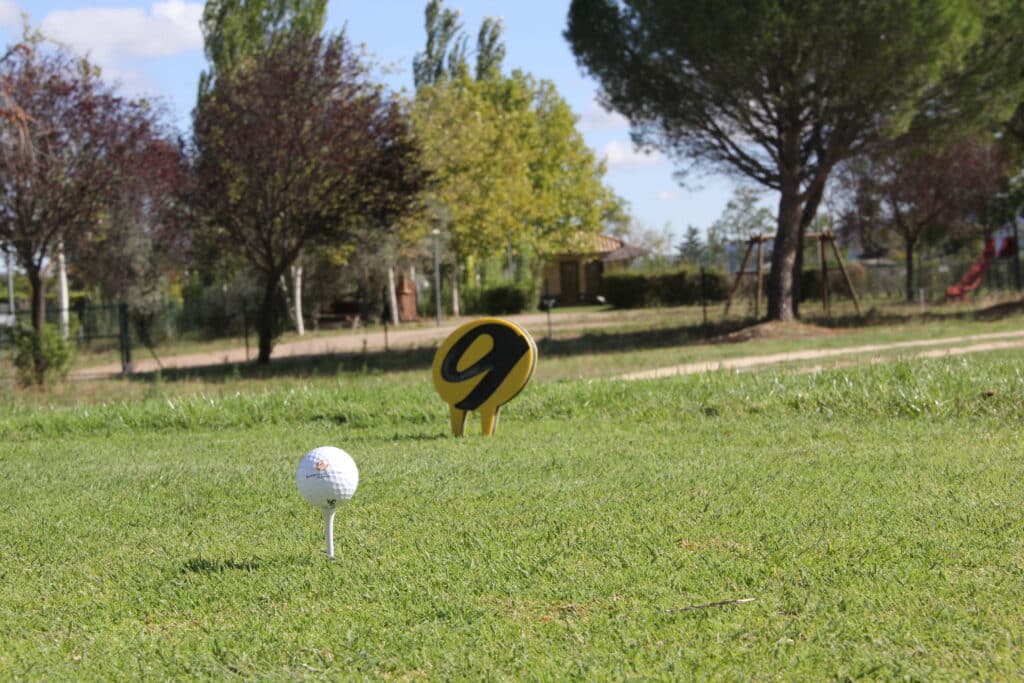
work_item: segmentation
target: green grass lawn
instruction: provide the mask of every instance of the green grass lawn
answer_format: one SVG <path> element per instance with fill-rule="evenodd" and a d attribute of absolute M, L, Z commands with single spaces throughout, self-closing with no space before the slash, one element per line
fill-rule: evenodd
<path fill-rule="evenodd" d="M 159 386 L 133 402 L 44 407 L 26 400 L 0 406 L 0 678 L 53 680 L 206 678 L 527 679 L 948 680 L 1015 680 L 1024 677 L 1024 456 L 1020 425 L 1024 412 L 1023 352 L 1007 352 L 807 374 L 719 373 L 656 381 L 566 380 L 534 384 L 507 408 L 496 437 L 481 438 L 476 421 L 461 441 L 447 436 L 447 414 L 428 383 L 371 375 L 177 398 Z M 294 489 L 294 469 L 305 450 L 329 443 L 349 450 L 361 468 L 360 490 L 335 519 L 337 560 L 324 558 L 321 522 Z M 751 602 L 684 609 L 753 597 Z"/>

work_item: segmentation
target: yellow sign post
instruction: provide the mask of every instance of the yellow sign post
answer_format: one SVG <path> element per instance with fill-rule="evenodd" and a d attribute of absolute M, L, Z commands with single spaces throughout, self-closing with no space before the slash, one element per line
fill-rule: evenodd
<path fill-rule="evenodd" d="M 537 346 L 528 332 L 511 322 L 497 318 L 482 318 L 463 325 L 454 331 L 442 344 L 435 355 L 432 368 L 433 382 L 442 399 L 450 405 L 451 426 L 454 436 L 463 436 L 468 411 L 478 411 L 481 415 L 483 435 L 492 435 L 496 429 L 500 408 L 512 399 L 526 386 L 534 371 L 537 359 Z"/>

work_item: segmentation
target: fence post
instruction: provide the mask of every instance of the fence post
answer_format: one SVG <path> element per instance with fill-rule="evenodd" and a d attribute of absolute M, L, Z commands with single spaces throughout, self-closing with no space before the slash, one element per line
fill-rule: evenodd
<path fill-rule="evenodd" d="M 120 346 L 122 361 L 122 371 L 124 375 L 129 375 L 132 373 L 131 344 L 128 309 L 126 303 L 120 303 L 118 307 Z"/>
<path fill-rule="evenodd" d="M 1020 208 L 1019 206 L 1017 212 L 1013 220 L 1013 271 L 1015 288 L 1019 293 L 1024 287 L 1024 278 L 1022 278 L 1022 272 L 1020 256 L 1020 239 L 1018 219 L 1020 215 Z"/>
<path fill-rule="evenodd" d="M 703 316 L 702 319 L 702 325 L 705 329 L 707 326 L 707 302 L 705 294 L 705 266 L 702 264 L 699 271 L 700 280 L 699 291 L 700 302 L 702 309 Z"/>

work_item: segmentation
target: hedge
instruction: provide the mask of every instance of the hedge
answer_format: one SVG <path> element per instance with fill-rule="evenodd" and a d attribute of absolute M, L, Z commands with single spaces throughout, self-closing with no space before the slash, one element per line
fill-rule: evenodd
<path fill-rule="evenodd" d="M 725 272 L 715 269 L 705 269 L 702 289 L 700 271 L 695 269 L 683 269 L 664 273 L 645 273 L 627 272 L 606 274 L 603 279 L 603 293 L 608 303 L 617 308 L 636 308 L 663 305 L 696 305 L 702 302 L 723 302 L 728 294 L 731 279 Z"/>

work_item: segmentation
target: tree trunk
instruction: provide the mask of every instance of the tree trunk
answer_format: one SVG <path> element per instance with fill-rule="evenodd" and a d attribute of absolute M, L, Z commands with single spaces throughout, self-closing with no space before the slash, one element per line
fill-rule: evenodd
<path fill-rule="evenodd" d="M 291 267 L 291 271 L 293 283 L 294 299 L 294 312 L 296 333 L 300 336 L 304 336 L 304 324 L 302 298 L 302 291 L 303 267 L 301 263 L 297 263 Z"/>
<path fill-rule="evenodd" d="M 389 267 L 387 271 L 387 292 L 390 317 L 390 321 L 393 325 L 398 326 L 400 321 L 399 316 L 397 292 L 396 291 L 396 281 L 393 267 Z"/>
<path fill-rule="evenodd" d="M 768 285 L 768 320 L 789 321 L 794 320 L 796 313 L 793 302 L 795 265 L 800 244 L 802 207 L 800 202 L 799 183 L 795 176 L 784 179 L 780 199 L 777 231 L 774 242 Z"/>
<path fill-rule="evenodd" d="M 279 275 L 272 275 L 267 278 L 264 287 L 264 293 L 257 319 L 258 339 L 258 354 L 257 361 L 260 365 L 269 363 L 273 344 L 277 320 L 277 291 Z"/>
<path fill-rule="evenodd" d="M 13 249 L 9 247 L 6 250 L 7 287 L 9 314 L 10 312 L 12 323 L 16 320 L 15 316 L 16 312 L 16 304 L 14 290 L 14 262 Z"/>
<path fill-rule="evenodd" d="M 914 303 L 914 268 L 913 259 L 916 240 L 905 238 L 905 247 L 906 251 L 905 260 L 905 283 L 906 303 Z"/>
<path fill-rule="evenodd" d="M 58 291 L 60 332 L 63 339 L 67 339 L 70 333 L 69 296 L 66 266 L 64 247 L 62 239 L 58 244 L 57 253 L 58 277 Z"/>
<path fill-rule="evenodd" d="M 459 289 L 458 283 L 459 277 L 459 270 L 456 264 L 453 264 L 451 281 L 452 285 L 452 315 L 457 318 L 461 316 Z"/>
<path fill-rule="evenodd" d="M 40 333 L 45 325 L 45 274 L 38 269 L 26 269 L 26 274 L 30 285 L 32 301 L 31 307 L 32 319 L 32 326 L 36 333 Z"/>

